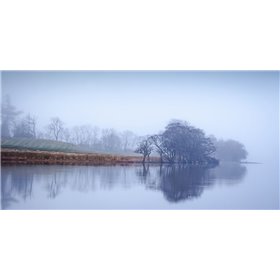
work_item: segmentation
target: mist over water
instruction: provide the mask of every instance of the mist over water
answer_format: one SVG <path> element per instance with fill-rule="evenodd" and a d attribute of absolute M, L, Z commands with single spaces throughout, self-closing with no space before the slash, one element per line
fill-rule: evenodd
<path fill-rule="evenodd" d="M 274 172 L 268 166 L 260 165 L 243 165 L 231 163 L 227 163 L 214 168 L 205 168 L 197 166 L 190 167 L 181 165 L 145 165 L 113 166 L 3 166 L 1 179 L 2 191 L 2 209 L 278 209 L 279 205 L 278 194 L 278 183 Z"/>
<path fill-rule="evenodd" d="M 279 72 L 243 71 L 212 71 L 208 72 L 198 71 L 143 71 L 121 71 L 117 72 L 105 71 L 73 72 L 53 72 L 2 72 L 2 93 L 10 95 L 12 103 L 19 109 L 27 113 L 35 114 L 38 118 L 38 125 L 43 128 L 49 123 L 51 117 L 59 116 L 67 126 L 86 124 L 96 125 L 102 128 L 113 128 L 120 131 L 130 130 L 140 135 L 153 134 L 163 130 L 170 119 L 179 119 L 187 121 L 193 125 L 204 130 L 208 135 L 212 134 L 219 138 L 234 139 L 244 144 L 249 153 L 248 160 L 274 164 L 278 164 L 279 147 Z"/>
<path fill-rule="evenodd" d="M 273 71 L 90 71 L 83 72 L 49 71 L 3 71 L 2 76 L 2 97 L 9 96 L 12 106 L 5 108 L 11 117 L 2 122 L 1 130 L 6 131 L 8 136 L 1 138 L 2 147 L 12 143 L 16 147 L 26 141 L 33 150 L 45 145 L 48 149 L 76 147 L 91 148 L 90 152 L 105 152 L 112 153 L 117 151 L 134 153 L 139 136 L 153 135 L 153 148 L 165 148 L 164 143 L 176 139 L 174 146 L 169 146 L 169 156 L 177 147 L 175 160 L 173 165 L 162 164 L 115 166 L 60 166 L 56 165 L 12 166 L 2 166 L 1 181 L 2 209 L 279 209 L 279 72 Z M 65 126 L 63 139 L 48 138 L 51 119 Z M 21 139 L 15 132 L 22 132 L 23 124 L 30 123 L 35 120 L 38 131 L 35 136 L 35 125 L 31 138 Z M 216 160 L 212 157 L 214 144 L 217 149 L 214 155 L 220 160 L 220 165 L 214 164 Z M 257 162 L 261 164 L 240 164 L 240 161 Z M 14 116 L 25 116 L 21 122 Z M 225 158 L 236 163 L 224 162 Z M 162 146 L 155 146 L 157 140 Z M 36 118 L 29 117 L 25 114 L 30 114 Z M 231 139 L 237 141 L 221 141 Z"/>

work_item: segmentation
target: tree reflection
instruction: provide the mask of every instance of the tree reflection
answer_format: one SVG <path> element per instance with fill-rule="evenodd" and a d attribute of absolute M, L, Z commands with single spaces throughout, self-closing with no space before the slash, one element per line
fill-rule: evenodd
<path fill-rule="evenodd" d="M 62 185 L 60 181 L 59 180 L 57 173 L 54 173 L 50 180 L 47 182 L 46 187 L 48 191 L 48 197 L 54 199 L 59 193 L 61 189 Z"/>
<path fill-rule="evenodd" d="M 17 199 L 13 196 L 18 195 L 24 200 L 31 198 L 32 194 L 34 173 L 30 170 L 25 168 L 19 168 L 15 174 L 8 166 L 7 169 L 2 167 L 1 174 L 1 200 L 2 208 L 5 209 L 12 203 L 17 202 Z"/>
<path fill-rule="evenodd" d="M 204 190 L 205 189 L 211 187 L 216 181 L 221 182 L 231 185 L 238 183 L 243 179 L 246 173 L 246 167 L 238 164 L 225 164 L 215 168 L 209 168 L 196 166 L 178 165 L 162 165 L 158 167 L 153 167 L 158 169 L 156 176 L 151 175 L 148 168 L 144 166 L 142 172 L 138 170 L 136 173 L 139 177 L 140 181 L 145 184 L 147 188 L 162 191 L 166 199 L 171 202 L 177 202 L 200 197 Z"/>
<path fill-rule="evenodd" d="M 145 184 L 147 183 L 147 178 L 151 177 L 148 175 L 150 175 L 149 168 L 149 164 L 144 163 L 143 163 L 141 168 L 141 166 L 135 170 L 136 175 L 137 175 L 140 182 L 140 183 Z"/>
<path fill-rule="evenodd" d="M 247 170 L 246 166 L 236 163 L 224 163 L 219 166 L 211 171 L 212 172 L 215 179 L 219 182 L 225 183 L 228 185 L 234 185 L 242 181 L 244 178 L 247 172 Z"/>
<path fill-rule="evenodd" d="M 34 192 L 41 192 L 41 196 L 53 199 L 62 194 L 65 190 L 84 192 L 104 189 L 111 190 L 118 188 L 125 188 L 137 185 L 143 185 L 148 189 L 162 192 L 165 198 L 170 202 L 179 202 L 200 197 L 205 189 L 211 187 L 215 184 L 229 185 L 233 185 L 240 182 L 244 177 L 246 173 L 246 167 L 238 164 L 223 164 L 215 168 L 210 168 L 196 166 L 178 165 L 146 165 L 114 166 L 8 166 L 2 167 L 1 186 L 1 195 L 2 209 L 11 208 L 12 205 L 18 202 L 34 199 Z M 129 195 L 126 199 L 130 200 Z"/>
<path fill-rule="evenodd" d="M 149 188 L 154 189 L 162 191 L 166 199 L 171 202 L 176 202 L 187 199 L 198 197 L 202 194 L 204 188 L 211 185 L 211 181 L 209 177 L 209 172 L 206 168 L 198 167 L 191 167 L 184 165 L 168 165 L 159 167 L 156 180 L 154 180 L 154 183 L 146 185 Z"/>

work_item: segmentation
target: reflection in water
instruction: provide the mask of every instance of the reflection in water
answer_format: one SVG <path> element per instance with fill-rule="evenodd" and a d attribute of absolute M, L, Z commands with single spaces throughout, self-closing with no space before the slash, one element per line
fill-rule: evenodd
<path fill-rule="evenodd" d="M 234 185 L 242 181 L 246 173 L 246 169 L 247 170 L 245 166 L 239 164 L 225 163 L 224 163 L 219 166 L 219 167 L 215 169 L 215 176 L 216 180 L 220 183 L 225 183 L 228 185 Z"/>
<path fill-rule="evenodd" d="M 53 199 L 62 195 L 64 189 L 73 190 L 77 190 L 80 192 L 87 192 L 97 190 L 111 190 L 118 187 L 129 188 L 138 185 L 142 185 L 148 190 L 154 190 L 162 192 L 167 201 L 172 202 L 177 202 L 199 197 L 203 193 L 204 189 L 211 187 L 215 183 L 219 183 L 232 185 L 241 181 L 244 177 L 246 173 L 246 167 L 238 164 L 224 164 L 215 168 L 195 167 L 191 167 L 183 165 L 149 165 L 117 166 L 6 166 L 2 167 L 1 186 L 1 191 L 2 209 L 12 208 L 10 206 L 20 200 L 35 199 L 32 197 L 33 189 L 39 187 L 44 189 L 48 198 Z M 131 199 L 128 195 L 127 200 Z"/>
<path fill-rule="evenodd" d="M 203 189 L 211 185 L 211 181 L 210 179 L 209 172 L 206 168 L 198 167 L 189 167 L 182 165 L 176 166 L 172 165 L 165 168 L 160 169 L 158 179 L 155 186 L 151 186 L 163 192 L 166 199 L 171 202 L 176 202 L 182 200 L 198 197 L 203 193 Z"/>
<path fill-rule="evenodd" d="M 246 167 L 239 164 L 228 163 L 215 168 L 210 168 L 194 166 L 178 165 L 167 165 L 158 167 L 155 174 L 151 174 L 150 167 L 144 165 L 142 169 L 135 171 L 141 182 L 145 184 L 147 188 L 162 191 L 166 199 L 171 202 L 177 202 L 181 200 L 190 199 L 198 197 L 202 194 L 203 190 L 213 185 L 216 181 L 228 184 L 235 184 L 241 181 L 244 177 L 246 173 Z"/>
<path fill-rule="evenodd" d="M 33 184 L 33 180 L 34 172 L 31 170 L 27 168 L 21 168 L 17 169 L 17 172 L 7 173 L 3 167 L 2 166 L 1 175 L 1 194 L 2 208 L 4 209 L 9 208 L 10 204 L 17 202 L 17 199 L 12 195 L 16 194 L 22 198 L 24 200 L 25 200 L 29 197 L 30 199 L 32 195 Z"/>

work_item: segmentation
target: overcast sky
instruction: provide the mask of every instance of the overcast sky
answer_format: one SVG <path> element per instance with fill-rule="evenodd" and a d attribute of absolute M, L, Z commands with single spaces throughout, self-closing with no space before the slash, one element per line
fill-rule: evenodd
<path fill-rule="evenodd" d="M 208 134 L 213 134 L 219 138 L 231 138 L 243 142 L 249 152 L 249 160 L 264 161 L 272 158 L 276 160 L 278 156 L 279 128 L 279 72 L 195 72 L 169 72 L 165 71 L 153 72 L 148 71 L 142 72 L 129 71 L 111 72 L 41 72 L 2 72 L 2 89 L 4 94 L 9 94 L 14 105 L 22 111 L 36 115 L 40 126 L 45 127 L 51 117 L 58 116 L 69 126 L 84 124 L 96 125 L 102 128 L 114 128 L 118 130 L 131 130 L 140 135 L 155 133 L 163 129 L 170 119 L 182 119 L 202 129 Z"/>

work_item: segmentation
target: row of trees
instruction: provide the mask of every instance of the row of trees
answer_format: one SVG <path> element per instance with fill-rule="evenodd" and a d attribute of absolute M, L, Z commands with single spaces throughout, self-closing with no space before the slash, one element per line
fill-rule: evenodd
<path fill-rule="evenodd" d="M 245 146 L 241 143 L 235 140 L 229 139 L 230 140 L 217 139 L 213 136 L 211 136 L 211 140 L 214 145 L 216 148 L 216 150 L 214 154 L 215 157 L 223 161 L 227 161 L 238 162 L 246 159 L 248 155 L 248 153 L 246 150 Z"/>
<path fill-rule="evenodd" d="M 46 128 L 46 134 L 40 134 L 41 138 L 48 139 L 52 139 L 58 141 L 63 141 L 84 147 L 90 149 L 98 151 L 119 152 L 123 151 L 126 152 L 132 152 L 135 148 L 139 138 L 137 135 L 130 131 L 119 132 L 113 129 L 101 129 L 97 126 L 85 125 L 75 126 L 71 128 L 66 127 L 64 123 L 58 118 L 52 118 L 49 124 Z"/>
<path fill-rule="evenodd" d="M 148 136 L 139 142 L 135 152 L 139 153 L 143 155 L 143 162 L 150 159 L 149 158 L 152 152 L 156 152 L 160 156 L 161 162 L 177 163 L 199 163 L 216 164 L 218 163 L 217 159 L 220 161 L 226 161 L 239 162 L 246 159 L 248 154 L 243 144 L 235 140 L 230 139 L 228 140 L 218 139 L 213 136 L 207 137 L 202 130 L 188 124 L 187 122 L 178 120 L 171 121 L 166 127 L 164 131 L 155 135 Z"/>
<path fill-rule="evenodd" d="M 65 123 L 58 117 L 51 118 L 49 124 L 42 129 L 39 129 L 38 120 L 35 116 L 29 114 L 25 115 L 11 104 L 9 97 L 8 95 L 3 96 L 1 112 L 1 138 L 14 138 L 47 139 L 71 143 L 90 149 L 100 151 L 117 152 L 122 151 L 129 152 L 133 152 L 139 139 L 137 135 L 130 131 L 117 132 L 115 129 L 101 129 L 96 126 L 86 125 L 82 125 L 71 127 L 67 127 Z"/>
<path fill-rule="evenodd" d="M 145 162 L 147 157 L 148 159 L 153 150 L 160 156 L 161 162 L 177 163 L 218 163 L 211 155 L 215 152 L 215 147 L 210 138 L 205 136 L 205 134 L 202 130 L 188 124 L 187 122 L 176 120 L 170 122 L 162 133 L 149 136 L 141 141 L 135 151 L 139 153 L 143 154 L 143 162 Z"/>
<path fill-rule="evenodd" d="M 4 96 L 2 103 L 1 134 L 3 138 L 8 138 L 12 137 L 36 139 L 37 138 L 68 142 L 97 151 L 120 152 L 135 152 L 143 155 L 143 162 L 147 161 L 152 153 L 160 156 L 161 162 L 165 162 L 172 163 L 176 162 L 181 163 L 217 163 L 216 159 L 227 161 L 240 161 L 247 158 L 247 152 L 244 145 L 234 140 L 218 140 L 214 136 L 208 137 L 205 135 L 204 131 L 191 125 L 184 121 L 176 120 L 171 121 L 165 128 L 163 132 L 157 134 L 144 137 L 140 137 L 130 131 L 125 131 L 120 133 L 113 129 L 101 129 L 95 126 L 86 125 L 76 126 L 71 128 L 67 127 L 63 121 L 57 117 L 51 119 L 48 125 L 42 130 L 38 130 L 37 118 L 29 114 L 22 116 L 22 112 L 17 110 L 10 102 L 9 96 Z"/>
<path fill-rule="evenodd" d="M 14 129 L 17 124 L 16 122 L 18 117 L 22 112 L 17 110 L 11 103 L 8 95 L 4 95 L 2 96 L 1 117 L 1 137 L 5 137 L 6 138 L 11 137 L 14 133 Z"/>

